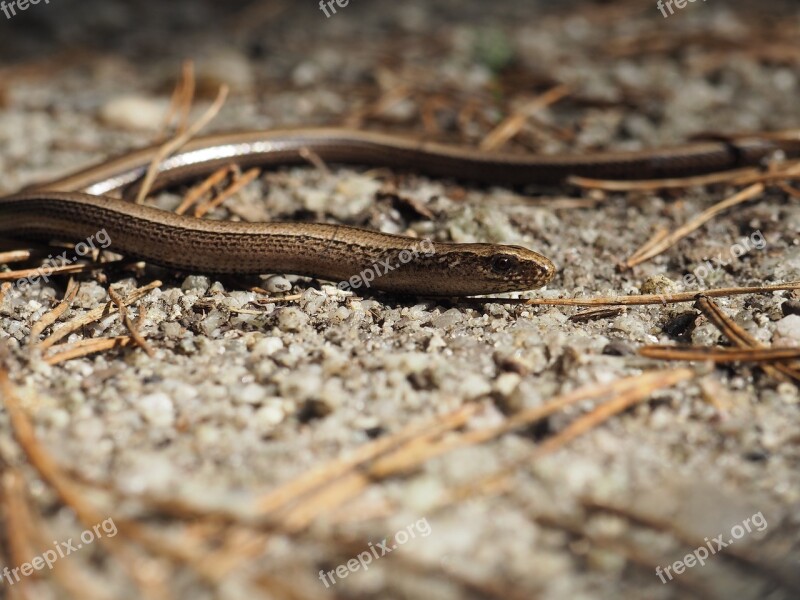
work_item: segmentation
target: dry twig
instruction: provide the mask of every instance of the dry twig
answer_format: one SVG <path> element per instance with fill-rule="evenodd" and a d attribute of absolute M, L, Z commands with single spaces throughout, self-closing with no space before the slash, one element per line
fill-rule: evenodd
<path fill-rule="evenodd" d="M 228 176 L 237 172 L 238 168 L 235 164 L 221 168 L 215 171 L 198 184 L 189 189 L 181 203 L 174 211 L 177 214 L 182 215 L 214 187 L 224 181 Z"/>
<path fill-rule="evenodd" d="M 148 168 L 141 186 L 138 191 L 136 199 L 136 204 L 142 204 L 149 193 L 158 172 L 160 163 L 183 146 L 212 120 L 216 117 L 227 99 L 229 88 L 224 84 L 220 89 L 216 99 L 209 108 L 200 118 L 184 131 L 164 144 L 155 155 Z"/>
<path fill-rule="evenodd" d="M 53 349 L 58 351 L 45 357 L 44 360 L 47 364 L 53 365 L 70 360 L 88 355 L 113 349 L 123 348 L 130 345 L 134 342 L 133 338 L 126 336 L 118 336 L 116 337 L 81 340 L 77 342 L 54 346 Z"/>
<path fill-rule="evenodd" d="M 258 177 L 261 173 L 260 169 L 254 168 L 244 173 L 229 186 L 212 199 L 203 204 L 196 207 L 193 215 L 198 218 L 203 217 L 206 213 L 220 205 L 227 199 L 239 191 Z"/>
<path fill-rule="evenodd" d="M 571 91 L 570 85 L 560 84 L 528 102 L 522 107 L 507 118 L 485 136 L 479 145 L 480 149 L 488 151 L 496 150 L 517 135 L 531 115 L 533 113 L 557 102 L 567 96 Z"/>
<path fill-rule="evenodd" d="M 505 433 L 536 422 L 574 403 L 592 398 L 611 396 L 611 399 L 588 414 L 576 420 L 558 434 L 550 438 L 536 449 L 533 454 L 514 461 L 496 473 L 453 491 L 443 506 L 482 493 L 492 493 L 505 489 L 503 482 L 519 468 L 546 453 L 554 451 L 575 438 L 636 403 L 646 400 L 653 392 L 696 377 L 697 373 L 688 367 L 671 370 L 657 370 L 599 385 L 591 384 L 552 399 L 543 405 L 518 413 L 499 426 L 465 434 L 457 441 L 457 445 L 481 443 Z"/>
<path fill-rule="evenodd" d="M 648 345 L 639 349 L 639 354 L 644 357 L 661 360 L 678 361 L 709 361 L 717 363 L 746 362 L 771 362 L 800 359 L 800 348 L 741 348 L 653 345 Z"/>
<path fill-rule="evenodd" d="M 5 369 L 0 367 L 0 391 L 16 439 L 30 463 L 36 470 L 44 481 L 48 483 L 66 505 L 70 507 L 84 527 L 90 528 L 104 521 L 108 516 L 92 505 L 64 475 L 51 455 L 37 440 L 32 423 L 21 406 Z M 157 572 L 151 561 L 135 555 L 116 537 L 101 536 L 97 539 L 116 557 L 131 579 L 135 581 L 144 595 L 156 599 L 169 598 L 163 577 L 153 575 Z"/>
<path fill-rule="evenodd" d="M 576 176 L 568 177 L 567 183 L 583 188 L 613 192 L 654 191 L 668 189 L 681 189 L 691 187 L 712 185 L 722 183 L 740 183 L 741 177 L 753 177 L 761 175 L 761 171 L 756 168 L 745 168 L 697 176 L 648 180 L 605 180 Z"/>
<path fill-rule="evenodd" d="M 131 338 L 135 341 L 137 345 L 145 351 L 150 358 L 155 357 L 155 352 L 141 334 L 138 328 L 130 318 L 126 304 L 122 298 L 113 288 L 109 287 L 108 292 L 111 299 L 117 307 L 121 319 L 128 330 Z M 141 318 L 144 313 L 144 309 L 142 309 L 139 316 Z"/>
<path fill-rule="evenodd" d="M 767 346 L 758 341 L 726 315 L 719 306 L 707 297 L 702 297 L 697 302 L 695 306 L 702 312 L 707 319 L 719 329 L 728 340 L 739 347 L 763 349 Z M 800 370 L 790 365 L 776 364 L 774 365 L 762 365 L 761 368 L 769 375 L 781 381 L 793 381 L 800 384 Z"/>
<path fill-rule="evenodd" d="M 63 326 L 52 332 L 50 336 L 35 346 L 38 348 L 44 350 L 52 346 L 57 342 L 82 327 L 114 313 L 117 309 L 113 303 L 109 302 L 98 307 L 92 310 L 80 317 L 67 322 Z M 137 301 L 145 296 L 154 289 L 158 288 L 162 285 L 162 281 L 154 281 L 147 285 L 132 291 L 123 301 L 127 306 Z"/>
<path fill-rule="evenodd" d="M 656 243 L 648 242 L 649 247 L 645 252 L 639 251 L 625 261 L 625 265 L 630 268 L 654 257 L 671 247 L 720 213 L 732 207 L 754 198 L 762 193 L 765 189 L 763 184 L 756 183 L 707 209 Z"/>
<path fill-rule="evenodd" d="M 70 278 L 64 298 L 57 306 L 40 318 L 40 320 L 32 326 L 29 337 L 35 343 L 38 339 L 39 335 L 48 327 L 57 321 L 68 309 L 80 289 L 80 285 L 72 278 Z"/>
<path fill-rule="evenodd" d="M 177 133 L 182 133 L 187 129 L 189 117 L 194 98 L 196 86 L 194 64 L 192 60 L 187 60 L 183 62 L 181 69 L 181 75 L 175 85 L 170 101 L 170 105 L 160 128 L 159 138 L 168 130 L 173 118 L 178 114 L 178 123 L 176 129 Z"/>

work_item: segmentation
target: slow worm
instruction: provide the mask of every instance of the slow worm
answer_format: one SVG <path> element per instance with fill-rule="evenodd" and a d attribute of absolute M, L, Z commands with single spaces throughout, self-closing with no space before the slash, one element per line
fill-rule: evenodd
<path fill-rule="evenodd" d="M 401 261 L 401 253 L 417 251 L 421 240 L 341 225 L 285 222 L 247 223 L 209 220 L 182 216 L 127 201 L 159 147 L 148 147 L 120 156 L 63 178 L 0 199 L 0 232 L 16 237 L 56 239 L 79 242 L 104 228 L 111 240 L 110 250 L 178 270 L 211 273 L 293 273 L 341 283 L 380 264 L 379 275 L 371 283 L 372 289 L 402 294 L 452 296 L 491 294 L 537 288 L 549 282 L 556 272 L 553 263 L 541 254 L 519 246 L 436 242 L 430 254 L 415 253 L 412 261 Z M 756 164 L 779 149 L 796 153 L 798 144 L 755 135 L 723 140 L 700 141 L 679 146 L 635 152 L 611 152 L 583 155 L 515 155 L 490 153 L 381 134 L 335 129 L 295 130 L 222 134 L 196 138 L 160 165 L 154 189 L 164 188 L 205 175 L 224 165 L 271 166 L 304 163 L 303 149 L 311 150 L 327 162 L 382 166 L 480 182 L 506 185 L 533 184 L 557 184 L 572 175 L 613 179 L 652 179 L 696 175 Z"/>

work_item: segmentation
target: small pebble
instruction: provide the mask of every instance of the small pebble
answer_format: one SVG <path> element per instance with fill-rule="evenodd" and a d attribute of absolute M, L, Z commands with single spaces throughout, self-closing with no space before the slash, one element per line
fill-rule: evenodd
<path fill-rule="evenodd" d="M 122 96 L 111 100 L 102 107 L 100 113 L 101 120 L 108 125 L 122 129 L 136 131 L 157 131 L 160 127 L 167 109 L 167 104 L 163 100 L 138 96 Z"/>
<path fill-rule="evenodd" d="M 183 329 L 179 323 L 175 321 L 162 321 L 159 325 L 162 332 L 167 339 L 175 339 L 180 337 L 182 333 Z"/>
<path fill-rule="evenodd" d="M 309 316 L 299 309 L 294 307 L 284 307 L 276 310 L 277 324 L 282 331 L 293 332 L 300 331 L 309 321 Z"/>
<path fill-rule="evenodd" d="M 207 276 L 195 275 L 190 275 L 184 279 L 181 285 L 181 289 L 184 291 L 188 291 L 192 290 L 199 291 L 203 295 L 208 291 L 211 284 L 210 280 Z"/>
<path fill-rule="evenodd" d="M 279 399 L 261 407 L 255 413 L 253 417 L 254 425 L 257 430 L 262 433 L 268 433 L 285 419 L 286 415 L 282 407 Z"/>
<path fill-rule="evenodd" d="M 517 373 L 507 372 L 502 374 L 494 381 L 494 389 L 501 397 L 506 398 L 510 396 L 515 390 L 521 381 L 521 377 Z"/>
<path fill-rule="evenodd" d="M 256 384 L 247 384 L 238 393 L 233 396 L 234 401 L 244 404 L 258 404 L 263 400 L 266 394 L 265 390 L 263 387 Z"/>
<path fill-rule="evenodd" d="M 173 425 L 175 417 L 174 407 L 172 401 L 169 396 L 161 392 L 156 392 L 142 397 L 136 401 L 136 406 L 143 418 L 150 424 L 157 427 L 169 427 Z"/>
<path fill-rule="evenodd" d="M 200 90 L 210 96 L 216 95 L 218 88 L 223 84 L 227 85 L 234 91 L 246 91 L 253 87 L 254 79 L 253 70 L 246 56 L 235 50 L 222 48 L 215 48 L 212 54 L 206 59 L 197 62 L 197 79 Z"/>
<path fill-rule="evenodd" d="M 432 325 L 437 328 L 442 329 L 447 329 L 461 322 L 463 318 L 462 310 L 453 308 L 446 311 L 432 320 Z"/>
<path fill-rule="evenodd" d="M 279 350 L 284 349 L 284 343 L 279 337 L 264 337 L 254 344 L 251 351 L 251 355 L 256 357 L 261 356 L 270 356 Z"/>
<path fill-rule="evenodd" d="M 459 383 L 458 388 L 458 393 L 468 400 L 473 400 L 490 394 L 491 390 L 491 386 L 485 377 L 472 373 L 464 376 Z"/>
<path fill-rule="evenodd" d="M 776 345 L 788 345 L 795 346 L 800 345 L 800 315 L 791 314 L 776 322 L 775 334 L 772 342 Z"/>
<path fill-rule="evenodd" d="M 287 292 L 292 289 L 292 283 L 282 275 L 273 275 L 266 279 L 263 284 L 265 290 L 271 293 L 278 293 Z"/>
<path fill-rule="evenodd" d="M 642 284 L 640 289 L 642 294 L 670 294 L 679 291 L 676 283 L 664 275 L 658 275 L 647 278 Z"/>

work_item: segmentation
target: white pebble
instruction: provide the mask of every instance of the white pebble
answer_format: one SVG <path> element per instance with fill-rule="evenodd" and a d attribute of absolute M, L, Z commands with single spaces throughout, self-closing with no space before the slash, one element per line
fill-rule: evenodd
<path fill-rule="evenodd" d="M 426 349 L 430 352 L 437 352 L 443 348 L 447 347 L 447 344 L 438 332 L 434 332 L 429 341 Z"/>
<path fill-rule="evenodd" d="M 234 396 L 234 400 L 239 403 L 248 404 L 256 404 L 262 401 L 265 396 L 265 391 L 263 387 L 253 383 L 244 386 L 238 394 Z"/>
<path fill-rule="evenodd" d="M 182 283 L 181 288 L 183 291 L 198 290 L 201 294 L 205 294 L 208 290 L 211 284 L 209 278 L 205 276 L 191 275 L 186 277 Z"/>
<path fill-rule="evenodd" d="M 302 311 L 294 307 L 287 307 L 276 310 L 278 327 L 283 331 L 299 331 L 308 323 L 309 317 Z"/>
<path fill-rule="evenodd" d="M 255 413 L 253 418 L 255 427 L 260 433 L 266 433 L 270 431 L 284 420 L 286 415 L 279 400 L 278 400 L 258 409 Z"/>
<path fill-rule="evenodd" d="M 140 413 L 147 422 L 154 426 L 161 427 L 169 427 L 173 425 L 175 418 L 174 406 L 170 397 L 161 392 L 157 392 L 141 397 L 137 403 L 137 407 Z"/>
<path fill-rule="evenodd" d="M 516 390 L 522 378 L 516 373 L 507 372 L 502 374 L 495 380 L 494 385 L 495 389 L 501 397 L 508 398 Z"/>
<path fill-rule="evenodd" d="M 776 325 L 775 335 L 772 342 L 776 345 L 788 345 L 795 346 L 800 345 L 800 315 L 791 314 L 778 321 Z"/>
<path fill-rule="evenodd" d="M 776 390 L 780 398 L 787 404 L 797 404 L 800 400 L 797 387 L 793 384 L 788 382 L 783 382 L 778 385 Z"/>
<path fill-rule="evenodd" d="M 289 292 L 292 288 L 292 283 L 284 277 L 280 275 L 272 275 L 264 281 L 264 289 L 271 293 Z"/>
<path fill-rule="evenodd" d="M 252 349 L 251 354 L 254 356 L 270 356 L 285 347 L 283 342 L 279 337 L 270 336 L 262 339 L 255 343 Z"/>
<path fill-rule="evenodd" d="M 459 393 L 469 400 L 471 400 L 486 396 L 491 392 L 491 386 L 485 378 L 476 374 L 466 374 L 458 385 Z"/>
<path fill-rule="evenodd" d="M 123 96 L 112 99 L 101 108 L 100 118 L 108 125 L 128 130 L 134 130 L 155 131 L 159 129 L 167 109 L 167 105 L 164 101 L 140 96 Z"/>
<path fill-rule="evenodd" d="M 431 324 L 435 327 L 441 329 L 448 329 L 461 322 L 463 318 L 462 312 L 458 309 L 453 308 L 446 311 L 440 315 L 432 319 Z"/>
<path fill-rule="evenodd" d="M 307 400 L 315 398 L 319 396 L 322 383 L 320 376 L 316 374 L 306 371 L 294 371 L 287 374 L 283 380 L 279 382 L 279 392 L 282 397 L 297 400 Z"/>
<path fill-rule="evenodd" d="M 180 337 L 183 333 L 183 329 L 180 323 L 173 321 L 169 321 L 163 322 L 163 320 L 160 324 L 161 329 L 167 339 L 176 339 Z"/>
<path fill-rule="evenodd" d="M 209 337 L 218 337 L 219 333 L 219 328 L 228 321 L 227 316 L 217 309 L 212 309 L 202 322 L 201 326 L 204 333 Z"/>

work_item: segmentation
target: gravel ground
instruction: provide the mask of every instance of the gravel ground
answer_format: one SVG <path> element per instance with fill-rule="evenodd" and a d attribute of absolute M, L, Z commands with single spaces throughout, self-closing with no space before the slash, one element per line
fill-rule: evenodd
<path fill-rule="evenodd" d="M 61 323 L 108 302 L 108 284 L 124 295 L 159 278 L 164 283 L 131 308 L 155 354 L 128 347 L 50 366 L 32 345 L 30 328 L 65 295 L 64 278 L 9 291 L 0 303 L 0 331 L 13 382 L 42 442 L 76 481 L 103 517 L 146 524 L 174 543 L 208 552 L 204 570 L 169 563 L 133 545 L 134 569 L 143 579 L 163 577 L 174 598 L 739 598 L 797 598 L 800 593 L 800 396 L 796 387 L 745 365 L 698 367 L 700 376 L 663 391 L 551 453 L 533 458 L 536 446 L 592 408 L 591 401 L 568 408 L 532 427 L 444 454 L 398 475 L 367 482 L 362 492 L 317 513 L 302 527 L 257 536 L 244 527 L 219 533 L 212 522 L 156 514 L 145 498 L 246 515 L 252 501 L 284 482 L 413 424 L 430 422 L 467 406 L 476 408 L 451 437 L 501 423 L 511 415 L 578 387 L 674 366 L 636 356 L 638 345 L 681 341 L 708 346 L 725 339 L 690 303 L 636 307 L 582 323 L 568 319 L 581 309 L 494 304 L 472 306 L 342 294 L 329 284 L 290 277 L 297 300 L 267 302 L 250 288 L 260 280 L 217 279 L 150 268 L 133 273 L 81 276 L 78 294 Z M 352 2 L 328 18 L 313 3 L 137 3 L 54 0 L 0 20 L 0 194 L 62 174 L 155 139 L 182 59 L 196 60 L 200 115 L 223 82 L 233 93 L 209 130 L 346 124 L 476 146 L 503 117 L 559 83 L 570 85 L 571 95 L 538 113 L 506 149 L 542 152 L 633 149 L 679 142 L 698 132 L 797 128 L 800 87 L 800 13 L 792 3 L 692 2 L 665 19 L 654 3 L 440 2 Z M 485 188 L 412 174 L 331 165 L 331 173 L 309 166 L 269 171 L 212 214 L 212 218 L 328 220 L 457 242 L 485 241 L 525 245 L 550 257 L 560 268 L 554 282 L 523 297 L 576 297 L 641 293 L 673 285 L 714 256 L 729 263 L 705 275 L 702 287 L 752 286 L 800 279 L 800 213 L 795 200 L 777 189 L 720 216 L 657 258 L 627 271 L 618 266 L 659 227 L 674 228 L 735 190 L 725 187 L 605 195 L 566 186 L 556 189 Z M 27 463 L 4 412 L 0 413 L 0 455 L 4 472 L 0 564 L 14 567 L 37 551 L 14 550 L 13 474 L 20 468 L 49 540 L 77 539 L 83 527 Z M 718 299 L 725 312 L 762 343 L 800 345 L 800 308 L 790 291 Z M 135 598 L 150 593 L 134 585 L 124 562 L 95 544 L 55 570 L 89 577 L 96 597 Z M 750 533 L 664 584 L 655 573 L 721 534 L 728 541 L 747 518 Z M 399 544 L 395 553 L 326 587 L 318 578 L 387 536 Z M 70 589 L 58 577 L 0 586 L 0 597 L 62 598 Z M 69 336 L 65 341 L 127 334 L 117 315 L 109 315 Z M 451 492 L 514 465 L 502 484 L 453 501 Z M 198 540 L 221 540 L 239 557 L 231 569 Z M 160 194 L 156 205 L 171 209 L 181 200 L 177 192 Z M 401 548 L 400 530 L 418 533 Z M 108 487 L 127 499 L 109 500 Z"/>

